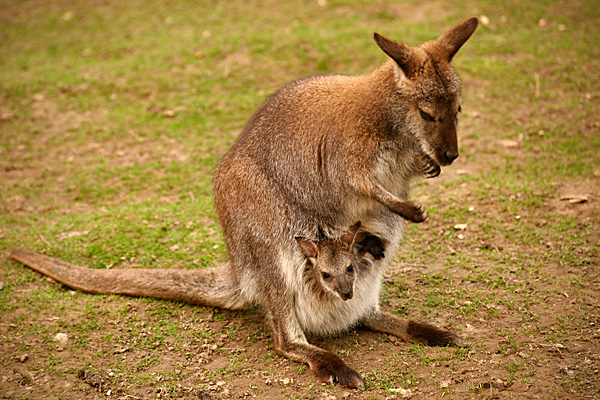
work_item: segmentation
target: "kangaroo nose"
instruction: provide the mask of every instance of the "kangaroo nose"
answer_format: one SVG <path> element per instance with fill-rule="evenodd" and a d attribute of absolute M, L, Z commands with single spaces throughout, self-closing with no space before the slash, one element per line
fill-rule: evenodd
<path fill-rule="evenodd" d="M 353 296 L 353 292 L 350 288 L 349 290 L 341 293 L 341 296 L 343 300 L 348 300 L 352 298 Z"/>
<path fill-rule="evenodd" d="M 458 151 L 456 151 L 446 150 L 444 154 L 448 163 L 450 164 L 451 163 L 459 156 Z"/>

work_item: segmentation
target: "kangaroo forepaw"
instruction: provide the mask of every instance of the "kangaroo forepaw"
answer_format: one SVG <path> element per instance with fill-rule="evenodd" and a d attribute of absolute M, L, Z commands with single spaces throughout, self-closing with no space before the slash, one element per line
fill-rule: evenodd
<path fill-rule="evenodd" d="M 365 386 L 362 377 L 355 371 L 349 367 L 338 357 L 330 353 L 328 353 L 317 361 L 312 363 L 312 369 L 316 376 L 324 383 L 332 384 L 336 382 L 343 386 L 355 389 L 365 390 Z"/>
<path fill-rule="evenodd" d="M 432 159 L 428 157 L 424 157 L 422 161 L 422 172 L 428 180 L 429 179 L 433 178 L 438 177 L 441 171 L 441 167 Z"/>
<path fill-rule="evenodd" d="M 424 343 L 431 346 L 446 346 L 450 345 L 460 347 L 464 347 L 465 343 L 453 332 L 441 329 L 435 326 L 423 323 L 413 321 L 409 321 L 408 330 L 409 335 L 414 342 Z"/>
<path fill-rule="evenodd" d="M 417 223 L 424 222 L 428 218 L 428 214 L 421 205 L 418 205 L 408 201 L 408 208 L 405 213 L 400 213 L 403 217 L 413 222 Z"/>
<path fill-rule="evenodd" d="M 440 175 L 441 171 L 441 167 L 440 166 L 436 164 L 437 165 L 429 165 L 427 169 L 424 172 L 425 177 L 428 179 L 434 178 Z"/>

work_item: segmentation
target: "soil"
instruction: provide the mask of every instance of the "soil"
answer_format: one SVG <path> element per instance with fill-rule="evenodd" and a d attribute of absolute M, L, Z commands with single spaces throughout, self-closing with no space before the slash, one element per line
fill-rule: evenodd
<path fill-rule="evenodd" d="M 102 296 L 100 317 L 96 322 L 103 328 L 89 331 L 86 348 L 76 347 L 77 337 L 66 336 L 63 342 L 50 338 L 19 336 L 19 323 L 0 324 L 1 335 L 15 338 L 0 345 L 9 366 L 0 376 L 0 392 L 3 398 L 44 398 L 45 393 L 56 393 L 58 398 L 115 398 L 120 399 L 172 397 L 186 399 L 247 398 L 385 399 L 420 398 L 532 399 L 563 398 L 573 399 L 598 398 L 600 361 L 599 299 L 594 285 L 583 284 L 574 292 L 570 281 L 577 279 L 587 282 L 598 281 L 598 256 L 593 256 L 591 263 L 580 268 L 566 268 L 555 262 L 540 266 L 544 273 L 532 281 L 513 272 L 503 277 L 505 284 L 514 289 L 514 296 L 504 290 L 495 303 L 486 304 L 493 314 L 460 315 L 460 308 L 469 304 L 453 304 L 436 315 L 427 318 L 428 322 L 459 331 L 470 346 L 464 349 L 414 347 L 388 335 L 358 329 L 336 338 L 310 338 L 312 343 L 335 352 L 363 374 L 369 388 L 364 392 L 320 384 L 305 366 L 281 357 L 273 352 L 269 329 L 265 327 L 260 309 L 232 312 L 164 302 L 170 311 L 166 317 L 153 310 L 155 302 L 117 296 Z M 456 285 L 442 286 L 443 294 L 452 297 L 452 291 L 477 288 L 483 293 L 489 288 L 488 278 L 474 281 L 461 280 L 472 272 L 465 266 L 417 265 L 402 263 L 403 249 L 392 265 L 386 283 L 390 286 L 399 281 L 406 285 L 408 296 L 384 295 L 384 309 L 401 309 L 404 305 L 426 302 L 432 292 L 439 291 L 425 277 L 451 273 Z M 599 180 L 563 182 L 557 187 L 557 196 L 544 204 L 555 213 L 594 223 L 600 186 Z M 504 252 L 509 258 L 557 247 L 557 243 L 543 243 L 527 248 L 516 247 L 514 242 L 498 237 L 486 242 L 449 250 L 477 264 L 479 276 L 493 275 L 495 266 L 481 257 L 481 250 Z M 51 331 L 85 320 L 87 295 L 61 287 L 70 296 L 61 299 L 65 312 L 59 315 L 51 311 L 36 316 L 36 321 Z M 191 332 L 183 343 L 170 343 L 167 337 L 150 350 L 138 347 L 145 336 L 143 325 L 154 326 L 167 317 L 182 324 Z M 466 160 L 417 189 L 417 197 L 423 201 L 440 196 L 444 186 L 466 173 L 475 174 L 479 166 Z M 130 372 L 110 369 L 115 358 L 137 370 L 148 358 L 157 360 L 146 372 L 152 380 L 141 384 L 132 380 Z M 29 368 L 39 352 L 48 352 L 60 360 L 60 375 L 41 368 Z M 29 167 L 13 171 L 2 170 L 2 179 L 38 178 L 33 155 Z M 27 284 L 19 285 L 18 292 L 36 292 L 56 283 L 38 276 Z M 464 232 L 466 242 L 476 235 L 483 221 L 475 218 Z M 418 229 L 444 233 L 444 228 L 433 217 Z M 452 196 L 469 200 L 471 187 L 459 186 L 452 189 Z M 479 216 L 497 212 L 496 205 L 476 204 Z M 116 318 L 109 310 L 124 309 L 137 317 Z M 40 197 L 26 212 L 42 209 L 46 199 Z M 17 213 L 24 212 L 17 198 L 7 205 Z M 570 195 L 587 195 L 585 202 L 569 202 Z M 431 243 L 412 243 L 409 232 L 404 246 L 427 246 Z M 523 291 L 534 293 L 536 301 L 524 301 Z M 567 328 L 557 326 L 557 316 L 564 316 Z M 168 377 L 174 373 L 180 376 L 174 387 Z M 132 329 L 141 331 L 140 336 L 128 336 Z M 426 240 L 436 242 L 435 235 L 427 235 Z M 31 320 L 21 317 L 23 324 L 32 324 Z M 569 330 L 561 336 L 555 332 L 561 329 Z M 599 237 L 589 239 L 589 243 L 598 243 Z M 535 220 L 535 214 L 521 217 Z M 582 257 L 590 256 L 582 250 Z"/>
<path fill-rule="evenodd" d="M 497 160 L 491 149 L 500 145 L 510 149 L 518 160 L 525 151 L 518 141 L 478 143 L 474 135 L 480 121 L 489 117 L 480 112 L 463 125 L 464 138 L 460 146 L 475 148 L 436 178 L 415 189 L 415 198 L 425 204 L 441 198 L 440 210 L 457 205 L 475 207 L 466 230 L 452 228 L 456 222 L 438 221 L 435 214 L 424 224 L 408 229 L 403 246 L 389 270 L 382 306 L 386 310 L 406 310 L 407 316 L 457 331 L 467 343 L 467 348 L 424 347 L 404 343 L 389 335 L 358 329 L 336 338 L 309 338 L 313 344 L 334 352 L 363 375 L 368 390 L 358 391 L 320 384 L 306 366 L 276 355 L 260 308 L 233 312 L 172 302 L 79 293 L 31 272 L 23 279 L 24 268 L 4 257 L 1 262 L 9 272 L 0 277 L 0 291 L 10 283 L 16 294 L 0 324 L 0 398 L 34 398 L 89 399 L 136 399 L 159 398 L 198 399 L 402 399 L 470 398 L 475 399 L 600 399 L 600 266 L 598 229 L 586 229 L 599 224 L 600 178 L 556 182 L 554 194 L 545 200 L 537 212 L 509 216 L 494 199 L 505 196 L 537 196 L 529 193 L 504 193 L 501 188 L 491 188 L 487 200 L 481 197 L 472 183 L 459 183 L 463 175 L 485 173 Z M 69 132 L 81 121 L 101 117 L 56 114 L 50 101 L 42 99 L 33 104 L 32 116 L 49 122 L 28 152 L 0 150 L 0 179 L 7 185 L 20 180 L 40 181 L 49 173 L 58 184 L 68 172 L 57 167 L 67 159 L 84 166 L 88 153 L 120 151 L 117 158 L 125 165 L 141 162 L 152 153 L 152 142 L 136 143 L 135 135 L 130 136 L 131 146 L 87 144 L 78 155 L 47 153 L 44 144 L 58 132 Z M 478 239 L 491 219 L 505 219 L 507 226 L 525 220 L 534 228 L 549 224 L 540 216 L 550 214 L 578 219 L 570 237 L 591 233 L 582 247 L 550 238 L 526 245 L 500 234 Z M 15 197 L 4 199 L 7 212 L 18 217 L 32 216 L 49 208 L 62 207 L 66 213 L 87 208 L 66 192 L 52 191 L 52 195 L 33 198 Z M 30 293 L 42 299 L 49 286 L 58 290 L 57 300 L 33 318 L 13 303 L 27 300 Z M 425 264 L 408 262 L 416 248 L 440 245 L 440 256 Z M 178 342 L 154 331 L 170 324 L 183 328 Z M 543 264 L 523 266 L 523 260 L 536 258 L 541 253 L 553 254 Z M 430 308 L 429 314 L 420 313 L 419 304 L 442 301 L 447 306 Z M 64 330 L 67 326 L 90 326 L 85 337 Z M 569 252 L 579 263 L 570 266 L 560 261 L 561 252 Z M 493 251 L 509 261 L 501 266 L 484 255 Z M 187 150 L 174 147 L 164 157 L 184 158 Z M 598 134 L 595 126 L 589 126 L 581 135 Z M 29 335 L 32 330 L 54 333 Z M 10 233 L 0 230 L 0 240 Z"/>

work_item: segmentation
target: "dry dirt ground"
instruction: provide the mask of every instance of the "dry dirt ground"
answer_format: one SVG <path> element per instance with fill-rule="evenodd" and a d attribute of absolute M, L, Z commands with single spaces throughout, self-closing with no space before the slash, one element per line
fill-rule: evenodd
<path fill-rule="evenodd" d="M 0 292 L 6 292 L 0 323 L 0 398 L 15 399 L 138 399 L 161 398 L 194 399 L 320 399 L 599 399 L 600 393 L 600 236 L 599 232 L 600 170 L 584 178 L 563 179 L 546 188 L 519 191 L 505 190 L 500 182 L 477 178 L 496 171 L 493 166 L 506 163 L 498 149 L 510 152 L 515 169 L 523 171 L 531 151 L 524 143 L 529 137 L 511 140 L 482 138 L 479 133 L 496 114 L 484 101 L 485 83 L 466 79 L 465 86 L 472 103 L 461 126 L 461 146 L 465 153 L 438 178 L 416 186 L 414 198 L 436 210 L 425 224 L 407 228 L 406 238 L 388 273 L 381 307 L 456 331 L 469 344 L 464 348 L 431 348 L 404 343 L 391 336 L 358 329 L 336 338 L 310 338 L 312 343 L 336 353 L 365 376 L 366 392 L 319 384 L 306 366 L 275 355 L 261 309 L 232 312 L 166 301 L 78 293 L 1 256 Z M 44 126 L 32 146 L 1 151 L 0 178 L 7 186 L 14 182 L 50 180 L 53 188 L 68 180 L 68 171 L 60 168 L 65 159 L 82 167 L 100 151 L 126 166 L 142 162 L 153 153 L 153 141 L 139 141 L 135 133 L 125 136 L 126 147 L 117 142 L 84 144 L 78 150 L 45 147 L 57 132 L 73 132 L 81 121 L 103 120 L 102 110 L 76 114 L 54 113 L 55 104 L 41 97 L 31 102 L 30 117 Z M 56 190 L 34 196 L 14 196 L 3 199 L 3 212 L 17 219 L 36 221 L 32 215 L 62 208 L 65 213 L 103 212 L 66 192 Z M 185 161 L 186 147 L 175 142 L 158 152 L 167 160 Z M 582 138 L 598 134 L 598 118 L 576 126 Z M 88 235 L 72 225 L 56 241 Z M 187 223 L 166 216 L 164 230 L 181 228 Z M 14 246 L 11 230 L 0 228 L 0 239 Z M 85 253 L 86 244 L 79 244 L 80 261 L 95 261 Z M 123 257 L 118 267 L 135 266 L 137 260 Z M 451 208 L 465 209 L 458 220 L 452 219 Z M 561 115 L 548 115 L 548 125 L 561 122 Z M 49 240 L 41 233 L 35 239 L 40 245 Z M 161 197 L 155 201 L 168 203 L 176 200 Z"/>
<path fill-rule="evenodd" d="M 15 288 L 20 302 L 30 293 L 36 294 L 31 301 L 46 301 L 43 293 L 51 285 L 58 293 L 58 305 L 39 308 L 34 322 L 18 308 L 2 316 L 0 332 L 5 339 L 0 344 L 4 359 L 0 381 L 2 398 L 109 398 L 124 399 L 167 398 L 200 399 L 235 398 L 397 399 L 406 398 L 542 399 L 557 398 L 576 399 L 599 398 L 600 340 L 598 281 L 599 258 L 580 248 L 580 257 L 588 260 L 581 268 L 570 268 L 553 261 L 539 267 L 539 275 L 520 275 L 518 265 L 496 272 L 498 266 L 481 255 L 486 251 L 496 252 L 516 261 L 562 245 L 547 240 L 521 247 L 499 235 L 481 243 L 477 238 L 486 219 L 498 211 L 493 198 L 474 204 L 471 184 L 454 185 L 453 181 L 486 167 L 465 160 L 445 171 L 441 177 L 418 188 L 418 198 L 424 202 L 443 195 L 444 184 L 453 185 L 452 196 L 476 208 L 476 214 L 465 231 L 455 231 L 432 218 L 419 228 L 427 232 L 422 243 L 413 241 L 409 230 L 403 249 L 390 269 L 383 308 L 396 310 L 436 300 L 437 293 L 448 305 L 430 316 L 415 316 L 457 331 L 470 345 L 464 349 L 423 347 L 403 343 L 390 336 L 358 329 L 338 338 L 310 338 L 313 343 L 337 353 L 363 374 L 369 389 L 363 393 L 318 383 L 307 368 L 273 353 L 269 328 L 265 327 L 260 309 L 238 312 L 222 311 L 182 304 L 113 296 L 94 296 L 73 291 L 50 280 L 33 274 Z M 577 218 L 587 224 L 597 224 L 598 180 L 563 182 L 556 189 L 561 195 L 588 194 L 588 202 L 570 203 L 556 196 L 543 204 L 544 211 Z M 462 234 L 463 238 L 443 251 L 470 262 L 447 265 L 405 263 L 408 247 L 430 246 L 448 235 Z M 33 156 L 28 167 L 18 172 L 1 170 L 2 179 L 19 179 L 40 173 Z M 167 328 L 157 335 L 155 328 L 173 323 L 185 331 L 180 342 L 172 343 Z M 78 335 L 68 331 L 69 326 L 90 325 L 82 347 Z M 42 335 L 20 335 L 25 325 L 35 324 Z M 29 207 L 41 209 L 45 201 L 57 201 L 40 197 Z M 460 295 L 458 302 L 452 299 L 464 290 L 472 294 L 472 301 Z M 475 303 L 484 305 L 469 313 L 460 313 Z M 24 213 L 20 205 L 8 206 L 17 214 Z M 25 269 L 6 260 L 20 275 Z M 588 238 L 588 243 L 598 244 L 598 236 Z M 535 213 L 519 217 L 535 221 Z M 115 364 L 130 367 L 115 370 Z M 3 284 L 14 278 L 5 275 Z M 67 335 L 62 343 L 60 333 Z"/>

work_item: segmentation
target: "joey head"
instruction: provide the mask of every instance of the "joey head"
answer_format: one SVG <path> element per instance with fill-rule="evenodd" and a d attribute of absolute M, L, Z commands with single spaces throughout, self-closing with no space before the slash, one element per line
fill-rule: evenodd
<path fill-rule="evenodd" d="M 334 240 L 330 239 L 316 242 L 302 237 L 295 237 L 298 243 L 302 252 L 307 258 L 311 265 L 316 280 L 322 289 L 327 292 L 338 297 L 343 301 L 347 301 L 353 297 L 355 282 L 358 271 L 353 262 L 352 246 L 361 223 L 357 222 L 340 239 Z"/>

